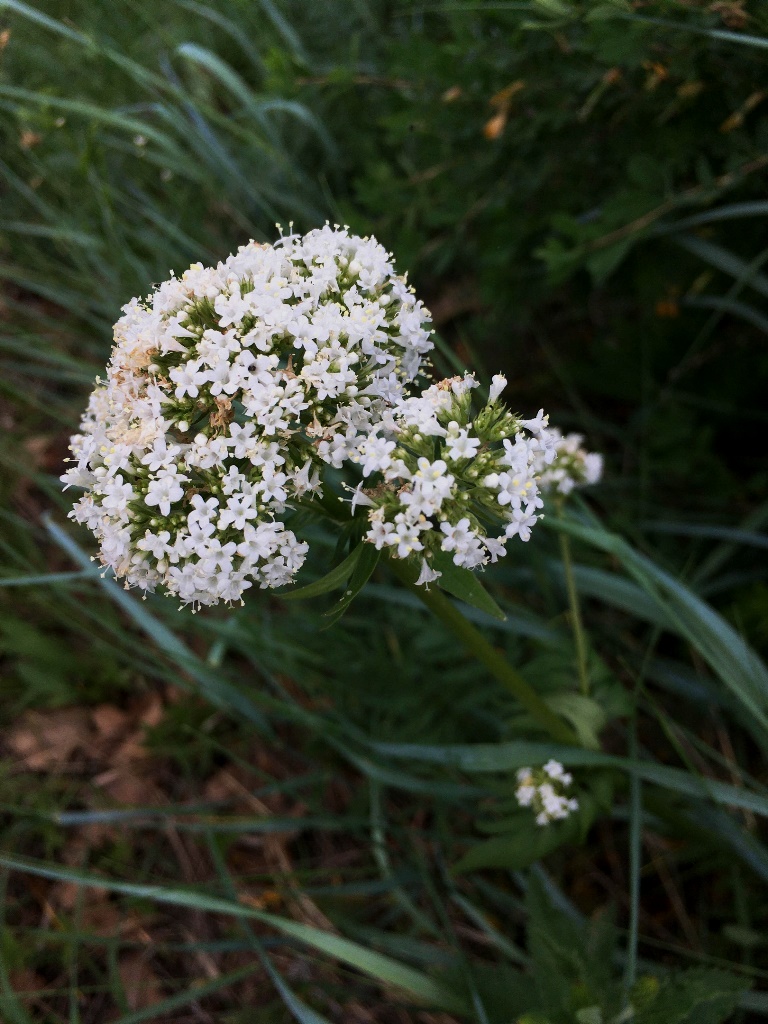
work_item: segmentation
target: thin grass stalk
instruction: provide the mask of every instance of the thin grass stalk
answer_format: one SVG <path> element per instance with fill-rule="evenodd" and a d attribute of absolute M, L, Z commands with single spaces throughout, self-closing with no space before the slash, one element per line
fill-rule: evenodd
<path fill-rule="evenodd" d="M 389 559 L 389 565 L 401 581 L 464 645 L 491 674 L 509 690 L 538 723 L 555 741 L 571 745 L 578 745 L 579 741 L 574 731 L 544 701 L 528 683 L 468 620 L 456 605 L 437 589 L 415 585 L 416 574 L 411 567 L 395 559 Z"/>
<path fill-rule="evenodd" d="M 641 778 L 635 774 L 630 779 L 629 810 L 629 920 L 626 963 L 623 982 L 625 1010 L 629 1010 L 631 993 L 636 981 L 638 961 L 642 832 L 642 820 L 643 812 Z M 633 712 L 629 732 L 629 756 L 633 761 L 637 760 L 638 751 L 637 728 L 637 708 L 639 696 L 639 679 L 635 688 Z"/>
<path fill-rule="evenodd" d="M 586 640 L 581 613 L 579 599 L 575 581 L 569 537 L 564 533 L 560 533 L 559 538 L 561 555 L 569 605 L 569 616 L 575 644 L 580 692 L 585 696 L 589 696 L 590 686 L 588 669 Z"/>

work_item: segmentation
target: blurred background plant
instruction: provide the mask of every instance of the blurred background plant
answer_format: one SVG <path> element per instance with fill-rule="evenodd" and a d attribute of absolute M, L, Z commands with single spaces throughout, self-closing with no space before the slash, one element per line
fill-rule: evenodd
<path fill-rule="evenodd" d="M 172 0 L 168 3 L 0 0 L 0 197 L 2 504 L 0 519 L 4 924 L 0 945 L 0 1010 L 7 1021 L 196 1020 L 318 1020 L 582 1024 L 753 1021 L 768 1015 L 765 915 L 768 716 L 768 615 L 766 410 L 768 106 L 768 10 L 760 0 L 547 0 L 484 2 Z M 243 611 L 194 616 L 159 598 L 142 603 L 93 570 L 85 535 L 68 530 L 57 477 L 92 380 L 104 368 L 120 306 L 194 260 L 217 260 L 248 238 L 274 239 L 276 221 L 304 230 L 328 219 L 379 237 L 436 315 L 441 372 L 467 364 L 487 375 L 504 370 L 521 413 L 546 408 L 560 427 L 581 430 L 607 458 L 605 483 L 485 578 L 507 621 L 470 614 L 578 731 L 586 748 L 575 753 L 538 740 L 530 721 L 382 569 L 333 630 L 319 634 L 316 608 L 258 596 Z M 575 774 L 582 814 L 542 830 L 513 804 L 514 769 L 558 756 Z M 558 533 L 568 532 L 584 623 L 590 695 L 581 692 Z M 312 576 L 334 564 L 333 542 L 319 533 Z"/>

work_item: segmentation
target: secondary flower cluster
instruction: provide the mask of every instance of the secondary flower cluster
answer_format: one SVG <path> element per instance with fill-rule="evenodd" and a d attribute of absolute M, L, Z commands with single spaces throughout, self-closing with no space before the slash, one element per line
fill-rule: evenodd
<path fill-rule="evenodd" d="M 302 563 L 307 549 L 278 517 L 304 496 L 320 491 L 319 461 L 340 465 L 358 452 L 360 438 L 367 438 L 419 370 L 424 355 L 431 349 L 428 314 L 402 277 L 396 275 L 389 255 L 375 240 L 327 226 L 303 236 L 284 236 L 272 247 L 251 242 L 214 268 L 197 265 L 159 286 L 146 300 L 131 300 L 115 328 L 115 343 L 106 381 L 98 383 L 72 447 L 75 465 L 61 479 L 87 489 L 71 515 L 94 531 L 100 543 L 101 560 L 129 585 L 153 591 L 159 584 L 186 603 L 202 605 L 235 600 L 255 582 L 263 588 L 288 584 Z"/>
<path fill-rule="evenodd" d="M 469 374 L 435 383 L 418 396 L 405 398 L 357 448 L 364 478 L 376 474 L 382 482 L 359 491 L 355 499 L 371 507 L 366 540 L 402 559 L 417 553 L 423 562 L 419 583 L 428 583 L 442 574 L 433 564 L 439 552 L 446 552 L 456 566 L 473 569 L 506 554 L 506 543 L 515 536 L 527 542 L 542 504 L 536 477 L 537 463 L 547 464 L 555 455 L 543 410 L 533 420 L 523 420 L 510 413 L 498 399 L 507 382 L 502 376 L 494 376 L 488 403 L 478 412 L 473 412 L 471 392 L 478 385 L 473 375 Z"/>
<path fill-rule="evenodd" d="M 578 809 L 579 805 L 576 799 L 567 795 L 573 781 L 571 774 L 565 771 L 563 765 L 554 760 L 550 760 L 541 768 L 522 768 L 517 771 L 516 776 L 518 785 L 515 792 L 516 799 L 521 807 L 531 807 L 535 813 L 537 825 L 543 826 L 554 820 L 563 820 Z"/>
<path fill-rule="evenodd" d="M 584 439 L 582 435 L 575 433 L 564 435 L 556 428 L 550 428 L 551 441 L 554 448 L 554 457 L 548 465 L 541 457 L 535 467 L 539 477 L 539 487 L 544 494 L 550 493 L 569 494 L 574 488 L 595 484 L 601 479 L 603 468 L 603 459 L 600 454 L 587 452 L 582 446 Z"/>

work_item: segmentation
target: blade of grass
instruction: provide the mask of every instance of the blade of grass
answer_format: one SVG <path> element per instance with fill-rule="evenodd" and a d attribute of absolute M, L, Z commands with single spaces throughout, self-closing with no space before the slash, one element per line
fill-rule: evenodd
<path fill-rule="evenodd" d="M 199 683 L 207 699 L 216 705 L 244 716 L 261 730 L 267 730 L 268 726 L 264 716 L 249 699 L 232 685 L 213 672 L 169 629 L 143 607 L 141 602 L 131 597 L 111 579 L 99 575 L 98 583 L 108 595 L 152 640 L 161 652 Z M 92 569 L 91 559 L 50 517 L 44 516 L 43 521 L 46 528 L 59 546 L 84 568 Z"/>
<path fill-rule="evenodd" d="M 755 532 L 750 530 L 703 524 L 694 524 L 670 521 L 652 521 L 639 524 L 641 529 L 649 532 L 662 533 L 680 536 L 700 537 L 710 539 L 725 540 L 733 546 L 742 545 L 768 549 L 768 535 Z"/>
<path fill-rule="evenodd" d="M 99 570 L 94 568 L 76 571 L 24 576 L 0 578 L 0 587 L 6 587 L 50 585 L 57 585 L 69 583 L 76 580 L 91 579 L 99 576 Z"/>
<path fill-rule="evenodd" d="M 708 579 L 730 560 L 735 549 L 729 542 L 716 547 L 694 572 L 692 576 L 695 583 L 700 584 Z M 766 501 L 749 514 L 741 523 L 740 530 L 753 531 L 761 528 L 768 524 L 768 501 Z"/>
<path fill-rule="evenodd" d="M 681 234 L 673 237 L 672 242 L 701 259 L 723 273 L 736 279 L 741 283 L 750 287 L 764 297 L 768 297 L 768 278 L 758 272 L 746 262 L 721 246 L 692 235 Z"/>
<path fill-rule="evenodd" d="M 18 997 L 12 986 L 5 955 L 0 953 L 0 1011 L 3 1015 L 3 1021 L 7 1020 L 9 1024 L 34 1024 L 33 1020 Z M 9 871 L 4 869 L 0 875 L 0 924 L 4 931 L 7 903 L 7 887 Z"/>
<path fill-rule="evenodd" d="M 768 202 L 760 200 L 725 204 L 674 222 L 664 223 L 659 224 L 651 230 L 651 235 L 662 235 L 679 232 L 711 223 L 736 219 L 760 217 L 768 214 Z"/>
<path fill-rule="evenodd" d="M 639 935 L 643 809 L 641 779 L 637 774 L 633 774 L 630 779 L 629 808 L 629 917 L 627 947 L 627 956 L 623 982 L 625 1011 L 629 1006 L 630 994 L 636 982 Z M 635 762 L 638 755 L 637 732 L 637 704 L 639 693 L 639 676 L 634 691 L 634 703 L 632 716 L 629 728 L 629 760 Z"/>
<path fill-rule="evenodd" d="M 569 767 L 597 767 L 617 769 L 626 774 L 684 795 L 750 811 L 768 818 L 768 795 L 655 762 L 634 759 L 563 745 L 548 743 L 512 742 L 513 743 L 436 746 L 413 744 L 371 743 L 378 753 L 391 757 L 451 767 L 470 773 L 508 773 L 528 765 L 540 765 L 552 758 Z"/>
<path fill-rule="evenodd" d="M 345 963 L 384 984 L 394 986 L 416 999 L 450 1012 L 466 1012 L 464 1001 L 447 986 L 419 971 L 340 936 L 231 901 L 192 890 L 167 886 L 127 883 L 31 859 L 0 855 L 0 864 L 10 869 L 60 881 L 66 881 L 92 888 L 103 888 L 131 897 L 259 921 L 317 951 Z"/>
<path fill-rule="evenodd" d="M 764 316 L 761 312 L 751 305 L 737 300 L 719 296 L 704 296 L 687 297 L 682 300 L 682 305 L 691 308 L 709 309 L 739 317 L 766 334 L 768 334 L 768 317 Z"/>
<path fill-rule="evenodd" d="M 202 984 L 197 984 L 192 988 L 164 999 L 146 1008 L 123 1015 L 113 1020 L 113 1024 L 141 1024 L 145 1021 L 156 1019 L 231 986 L 249 977 L 258 970 L 258 965 L 251 964 L 215 978 Z"/>
<path fill-rule="evenodd" d="M 725 685 L 744 706 L 753 720 L 752 732 L 761 745 L 768 744 L 768 669 L 751 647 L 721 616 L 669 573 L 658 567 L 652 560 L 636 551 L 623 539 L 599 526 L 587 526 L 573 519 L 548 517 L 544 523 L 556 530 L 565 530 L 589 545 L 615 557 L 655 603 L 662 614 L 664 627 L 683 637 L 702 657 Z"/>

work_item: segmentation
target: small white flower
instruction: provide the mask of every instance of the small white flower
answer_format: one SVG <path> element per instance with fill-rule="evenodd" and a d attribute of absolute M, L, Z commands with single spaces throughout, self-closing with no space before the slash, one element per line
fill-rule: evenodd
<path fill-rule="evenodd" d="M 398 517 L 400 521 L 396 521 L 394 533 L 388 537 L 388 543 L 397 545 L 397 557 L 404 558 L 412 553 L 423 550 L 423 545 L 419 539 L 419 532 L 418 527 L 405 521 L 405 519 Z"/>
<path fill-rule="evenodd" d="M 447 438 L 448 444 L 447 454 L 451 460 L 456 461 L 463 459 L 470 459 L 474 458 L 480 445 L 480 440 L 476 438 L 470 437 L 466 429 L 461 428 L 455 434 L 449 433 Z"/>
<path fill-rule="evenodd" d="M 179 481 L 174 475 L 169 474 L 162 477 L 157 477 L 151 481 L 144 499 L 146 506 L 158 506 L 160 513 L 164 516 L 169 516 L 171 505 L 181 500 L 184 494 L 184 489 Z"/>
<path fill-rule="evenodd" d="M 539 435 L 548 427 L 549 416 L 544 414 L 544 410 L 541 408 L 534 418 L 522 421 L 522 425 L 528 430 L 535 435 Z"/>
<path fill-rule="evenodd" d="M 160 560 L 168 553 L 169 549 L 170 532 L 165 530 L 155 534 L 147 531 L 144 537 L 137 542 L 137 549 L 150 552 L 156 559 Z"/>
<path fill-rule="evenodd" d="M 531 806 L 536 795 L 536 787 L 532 785 L 521 785 L 516 789 L 515 793 L 517 800 L 520 806 L 525 807 Z"/>
<path fill-rule="evenodd" d="M 428 584 L 434 582 L 442 576 L 442 572 L 432 569 L 426 559 L 422 559 L 420 574 L 416 581 L 416 585 L 423 585 L 428 587 Z"/>
<path fill-rule="evenodd" d="M 390 539 L 394 532 L 395 528 L 394 524 L 390 522 L 385 522 L 378 519 L 372 521 L 370 530 L 366 533 L 366 540 L 374 544 L 379 551 L 384 547 L 389 545 L 397 540 L 397 538 Z"/>
<path fill-rule="evenodd" d="M 352 494 L 350 501 L 351 510 L 354 515 L 357 506 L 370 507 L 375 507 L 375 503 L 371 499 L 364 491 L 364 485 L 362 481 L 355 489 L 346 487 Z"/>
<path fill-rule="evenodd" d="M 535 470 L 539 477 L 539 486 L 542 492 L 569 495 L 575 488 L 595 484 L 601 479 L 603 470 L 603 459 L 600 454 L 587 452 L 582 446 L 583 436 L 575 433 L 564 435 L 556 428 L 549 428 L 539 437 L 542 447 L 536 455 Z"/>
<path fill-rule="evenodd" d="M 489 391 L 489 404 L 495 404 L 496 402 L 507 385 L 507 379 L 502 375 L 493 375 L 492 382 Z"/>
<path fill-rule="evenodd" d="M 170 370 L 169 377 L 177 385 L 174 392 L 176 398 L 181 399 L 186 395 L 195 399 L 199 394 L 199 388 L 206 383 L 207 375 L 201 368 L 201 361 L 193 360 Z"/>
<path fill-rule="evenodd" d="M 543 765 L 543 770 L 551 779 L 562 780 L 565 773 L 563 765 L 553 759 L 551 759 Z"/>
<path fill-rule="evenodd" d="M 514 796 L 521 807 L 530 807 L 534 810 L 536 823 L 541 826 L 547 825 L 552 821 L 563 820 L 579 809 L 578 799 L 568 796 L 567 792 L 572 782 L 572 778 L 558 761 L 550 760 L 541 769 L 523 768 L 517 771 L 517 785 Z"/>
<path fill-rule="evenodd" d="M 100 489 L 103 496 L 101 506 L 105 511 L 114 515 L 123 513 L 126 509 L 129 501 L 133 500 L 135 493 L 131 484 L 124 481 L 122 475 L 118 474 L 115 478 L 108 479 L 102 483 Z"/>
<path fill-rule="evenodd" d="M 387 469 L 391 462 L 390 454 L 396 446 L 394 441 L 389 441 L 384 438 L 372 435 L 361 444 L 359 450 L 361 460 L 363 476 L 367 476 L 374 472 L 381 472 Z"/>

